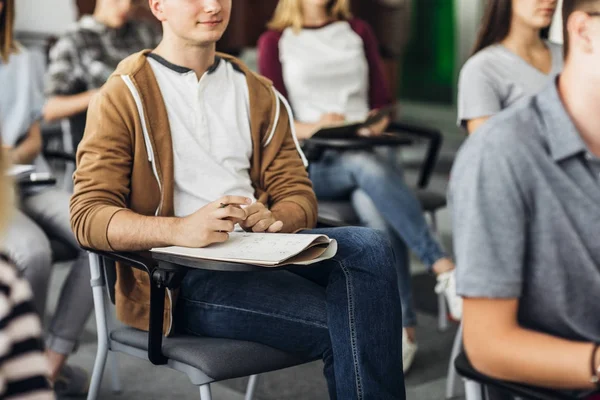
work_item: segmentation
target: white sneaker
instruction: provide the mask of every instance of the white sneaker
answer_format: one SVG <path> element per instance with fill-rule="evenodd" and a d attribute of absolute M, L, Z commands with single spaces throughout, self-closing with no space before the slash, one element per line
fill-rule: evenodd
<path fill-rule="evenodd" d="M 403 371 L 405 374 L 409 370 L 413 363 L 416 354 L 418 349 L 418 345 L 414 342 L 410 341 L 410 340 L 405 329 L 403 329 L 402 334 L 402 344 L 403 366 Z"/>
<path fill-rule="evenodd" d="M 460 321 L 462 317 L 462 298 L 456 294 L 456 287 L 455 270 L 451 270 L 437 276 L 437 283 L 434 291 L 438 294 L 443 293 L 448 305 L 450 315 L 455 321 Z"/>

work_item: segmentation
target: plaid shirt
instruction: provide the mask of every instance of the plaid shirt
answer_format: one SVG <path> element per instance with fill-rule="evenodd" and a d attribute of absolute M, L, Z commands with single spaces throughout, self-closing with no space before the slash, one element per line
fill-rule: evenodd
<path fill-rule="evenodd" d="M 121 60 L 134 53 L 144 49 L 156 47 L 160 39 L 159 31 L 148 23 L 139 21 L 131 21 L 118 29 L 112 29 L 100 23 L 91 16 L 84 16 L 57 42 L 50 52 L 49 68 L 46 76 L 45 91 L 47 96 L 74 94 L 101 87 L 113 72 Z"/>

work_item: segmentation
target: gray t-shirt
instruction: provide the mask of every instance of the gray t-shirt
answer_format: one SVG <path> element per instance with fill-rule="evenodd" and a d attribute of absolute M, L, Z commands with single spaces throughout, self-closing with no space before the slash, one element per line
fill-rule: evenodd
<path fill-rule="evenodd" d="M 589 152 L 561 101 L 553 81 L 540 93 L 491 118 L 480 130 L 468 138 L 458 155 L 451 174 L 449 197 L 453 223 L 454 244 L 457 266 L 457 291 L 461 296 L 491 298 L 519 298 L 518 320 L 522 326 L 573 340 L 600 341 L 600 175 L 590 164 Z"/>
<path fill-rule="evenodd" d="M 458 125 L 465 128 L 467 120 L 491 116 L 525 98 L 538 93 L 554 76 L 562 71 L 563 65 L 563 53 L 562 46 L 551 42 L 546 42 L 551 52 L 552 58 L 552 69 L 550 74 L 545 74 L 540 71 L 501 44 L 492 45 L 478 52 L 466 62 L 460 73 L 458 88 Z"/>
<path fill-rule="evenodd" d="M 45 99 L 37 77 L 37 70 L 34 57 L 24 48 L 20 47 L 17 53 L 11 54 L 8 63 L 0 62 L 0 80 L 1 84 L 0 95 L 0 133 L 3 145 L 14 147 L 27 135 L 32 124 L 41 119 Z M 37 172 L 44 172 L 49 170 L 48 166 L 40 155 L 35 161 Z"/>

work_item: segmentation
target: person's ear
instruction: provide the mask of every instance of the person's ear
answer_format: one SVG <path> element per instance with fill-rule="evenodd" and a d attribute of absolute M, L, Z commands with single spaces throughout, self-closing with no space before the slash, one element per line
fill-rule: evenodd
<path fill-rule="evenodd" d="M 570 39 L 569 48 L 576 48 L 586 53 L 592 52 L 593 47 L 590 33 L 591 25 L 591 17 L 584 12 L 580 11 L 574 11 L 568 19 L 567 23 L 567 27 L 569 34 L 569 41 Z"/>
<path fill-rule="evenodd" d="M 165 18 L 163 8 L 163 0 L 149 0 L 149 7 L 154 16 L 161 22 L 165 21 Z"/>

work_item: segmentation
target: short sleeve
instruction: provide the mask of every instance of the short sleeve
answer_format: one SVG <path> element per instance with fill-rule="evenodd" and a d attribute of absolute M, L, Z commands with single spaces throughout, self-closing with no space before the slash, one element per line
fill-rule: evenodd
<path fill-rule="evenodd" d="M 460 151 L 452 171 L 449 192 L 449 203 L 451 208 L 454 245 L 457 269 L 457 291 L 459 295 L 467 297 L 500 298 L 518 298 L 522 293 L 527 221 L 526 223 L 525 199 L 519 187 L 518 170 L 511 161 L 506 146 L 490 146 L 482 133 L 468 138 L 465 147 Z"/>
<path fill-rule="evenodd" d="M 479 118 L 492 116 L 502 110 L 502 102 L 499 91 L 496 84 L 487 73 L 481 60 L 475 60 L 471 59 L 465 64 L 460 73 L 458 87 L 458 119 L 457 123 L 459 127 L 466 128 L 467 121 Z"/>
<path fill-rule="evenodd" d="M 74 94 L 81 90 L 84 80 L 83 71 L 79 60 L 77 44 L 72 36 L 63 36 L 52 48 L 49 55 L 49 64 L 45 82 L 45 96 L 67 95 Z"/>

